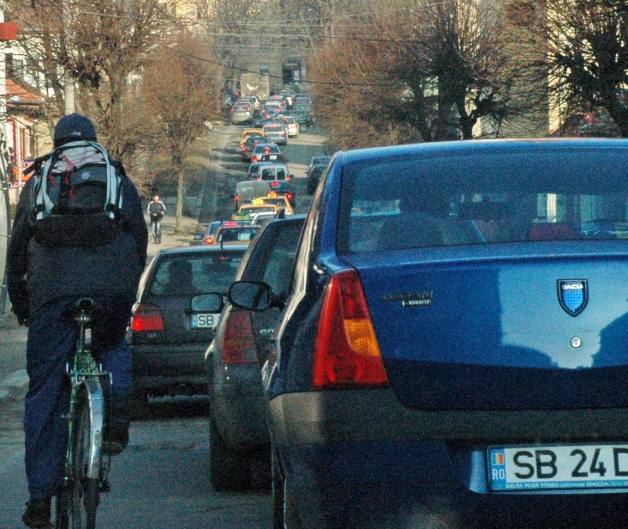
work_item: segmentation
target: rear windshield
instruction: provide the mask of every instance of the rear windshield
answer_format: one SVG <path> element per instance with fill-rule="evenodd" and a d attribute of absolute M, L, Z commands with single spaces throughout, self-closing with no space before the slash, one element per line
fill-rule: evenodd
<path fill-rule="evenodd" d="M 261 172 L 261 180 L 286 180 L 286 171 L 282 168 L 263 168 Z"/>
<path fill-rule="evenodd" d="M 626 156 L 622 151 L 604 150 L 583 152 L 559 150 L 548 153 L 517 153 L 507 156 L 488 154 L 372 164 L 354 167 L 343 181 L 339 226 L 338 251 L 342 254 L 445 246 L 495 244 L 523 242 L 628 239 L 628 177 L 618 169 L 626 166 Z"/>
<path fill-rule="evenodd" d="M 185 256 L 178 256 L 166 257 L 160 260 L 147 288 L 152 295 L 159 296 L 190 296 L 210 292 L 226 292 L 235 275 L 243 256 L 243 251 L 236 252 L 215 252 Z"/>

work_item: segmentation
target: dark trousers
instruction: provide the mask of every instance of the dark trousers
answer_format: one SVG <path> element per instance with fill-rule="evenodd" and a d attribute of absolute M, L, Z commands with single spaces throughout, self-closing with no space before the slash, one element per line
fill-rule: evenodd
<path fill-rule="evenodd" d="M 29 387 L 25 400 L 24 426 L 25 430 L 25 464 L 30 498 L 35 499 L 54 495 L 63 478 L 67 440 L 67 421 L 61 417 L 68 412 L 70 386 L 66 371 L 66 364 L 70 363 L 76 348 L 76 324 L 65 316 L 66 307 L 73 298 L 61 298 L 47 304 L 36 312 L 29 320 L 27 351 L 27 370 L 29 378 Z M 103 369 L 112 373 L 112 385 L 104 388 L 105 393 L 112 392 L 128 398 L 131 381 L 131 351 L 124 337 L 130 314 L 130 303 L 121 300 L 106 298 L 101 300 L 103 312 L 95 315 L 92 333 L 92 353 L 96 361 L 103 365 Z"/>

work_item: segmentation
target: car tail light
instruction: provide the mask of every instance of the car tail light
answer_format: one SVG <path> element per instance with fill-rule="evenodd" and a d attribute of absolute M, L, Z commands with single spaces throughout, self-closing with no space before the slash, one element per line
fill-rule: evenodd
<path fill-rule="evenodd" d="M 131 329 L 133 332 L 156 331 L 164 331 L 164 326 L 160 308 L 154 304 L 142 303 L 134 310 L 131 321 Z"/>
<path fill-rule="evenodd" d="M 249 312 L 232 310 L 227 317 L 221 346 L 222 352 L 222 360 L 224 364 L 236 364 L 253 363 L 257 362 L 255 344 Z"/>
<path fill-rule="evenodd" d="M 205 240 L 206 244 L 213 244 L 214 240 L 212 237 L 207 237 Z"/>
<path fill-rule="evenodd" d="M 346 271 L 334 275 L 326 287 L 318 326 L 312 378 L 312 389 L 330 389 L 388 385 L 388 380 L 359 277 L 355 271 Z"/>
<path fill-rule="evenodd" d="M 288 200 L 292 201 L 293 197 L 294 197 L 292 193 L 286 193 L 286 195 L 285 195 L 288 199 Z"/>

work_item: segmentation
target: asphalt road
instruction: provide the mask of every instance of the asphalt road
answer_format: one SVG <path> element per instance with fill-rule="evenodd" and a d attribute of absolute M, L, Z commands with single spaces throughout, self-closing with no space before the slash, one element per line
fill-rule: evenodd
<path fill-rule="evenodd" d="M 123 454 L 113 459 L 111 475 L 112 491 L 103 498 L 99 513 L 99 526 L 117 529 L 198 529 L 210 527 L 236 529 L 269 529 L 272 525 L 272 499 L 268 491 L 235 494 L 217 493 L 212 490 L 208 474 L 209 458 L 207 411 L 208 402 L 204 396 L 152 399 L 150 418 L 132 421 L 129 446 Z M 21 518 L 28 495 L 25 476 L 22 422 L 23 404 L 27 381 L 25 366 L 26 329 L 18 327 L 11 313 L 0 315 L 0 459 L 0 529 L 24 528 Z M 238 141 L 241 128 L 229 125 L 217 128 L 212 134 L 209 157 L 211 166 L 203 207 L 225 203 L 230 215 L 231 188 L 248 167 L 239 160 Z M 292 140 L 285 149 L 299 189 L 305 189 L 305 168 L 311 156 L 325 153 L 321 131 L 314 129 Z M 195 230 L 198 219 L 184 218 L 183 233 L 174 233 L 174 217 L 167 216 L 162 227 L 162 245 L 149 243 L 148 253 L 151 257 L 161 248 L 187 245 Z M 298 212 L 306 211 L 309 200 L 304 191 L 298 199 Z M 220 215 L 220 212 L 206 210 L 205 215 Z"/>

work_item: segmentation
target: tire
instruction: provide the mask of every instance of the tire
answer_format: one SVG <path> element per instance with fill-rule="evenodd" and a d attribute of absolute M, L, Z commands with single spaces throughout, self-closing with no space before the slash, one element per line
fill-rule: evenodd
<path fill-rule="evenodd" d="M 210 481 L 215 491 L 220 492 L 237 492 L 248 491 L 251 487 L 251 462 L 250 455 L 233 449 L 228 447 L 220 435 L 214 419 L 210 413 L 209 424 L 209 449 Z"/>
<path fill-rule="evenodd" d="M 99 480 L 88 478 L 85 473 L 89 459 L 89 452 L 92 426 L 90 416 L 89 400 L 85 391 L 80 390 L 76 411 L 76 418 L 72 438 L 73 450 L 72 465 L 72 474 L 70 482 L 69 498 L 69 520 L 71 529 L 96 529 L 96 513 L 99 502 Z"/>
<path fill-rule="evenodd" d="M 308 130 L 308 126 L 307 123 L 304 123 L 299 125 L 300 128 L 300 132 L 304 132 Z"/>

